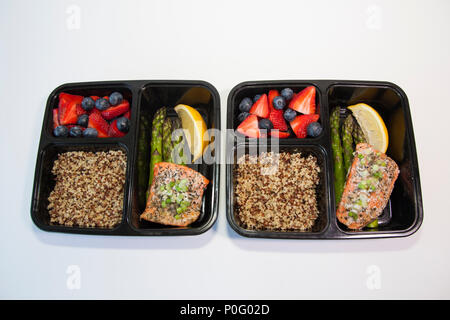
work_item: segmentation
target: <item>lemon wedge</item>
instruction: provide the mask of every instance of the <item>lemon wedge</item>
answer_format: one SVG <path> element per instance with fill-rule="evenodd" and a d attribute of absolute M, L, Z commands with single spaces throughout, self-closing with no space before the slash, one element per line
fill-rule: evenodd
<path fill-rule="evenodd" d="M 360 103 L 348 107 L 352 112 L 358 123 L 363 131 L 368 143 L 374 147 L 377 150 L 383 153 L 387 151 L 389 141 L 387 128 L 383 120 L 377 111 L 370 106 L 364 103 Z"/>
<path fill-rule="evenodd" d="M 183 129 L 187 140 L 190 151 L 193 157 L 193 163 L 202 156 L 204 150 L 208 144 L 209 138 L 207 132 L 207 127 L 205 122 L 199 112 L 195 109 L 187 105 L 179 104 L 174 108 L 176 112 L 181 120 Z"/>

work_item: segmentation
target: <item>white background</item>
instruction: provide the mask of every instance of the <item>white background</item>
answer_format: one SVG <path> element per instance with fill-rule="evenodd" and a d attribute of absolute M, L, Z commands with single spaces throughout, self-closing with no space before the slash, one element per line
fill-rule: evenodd
<path fill-rule="evenodd" d="M 2 1 L 0 5 L 0 76 L 1 118 L 0 127 L 1 155 L 0 298 L 252 298 L 296 299 L 301 298 L 450 298 L 450 289 L 449 130 L 450 106 L 448 102 L 450 67 L 450 1 L 228 1 Z M 66 82 L 109 80 L 117 79 L 199 79 L 209 81 L 218 89 L 221 97 L 222 127 L 226 127 L 226 99 L 231 88 L 242 81 L 272 79 L 347 79 L 392 81 L 404 89 L 410 102 L 419 160 L 424 208 L 424 223 L 417 233 L 408 238 L 375 240 L 329 241 L 262 240 L 240 237 L 228 227 L 225 216 L 225 169 L 221 173 L 219 217 L 214 227 L 203 235 L 191 237 L 107 237 L 46 233 L 36 228 L 30 218 L 30 203 L 37 150 L 46 99 L 54 88 Z M 70 265 L 78 266 L 81 276 L 79 290 L 67 285 Z M 379 281 L 373 286 L 374 269 Z M 79 8 L 79 25 L 74 17 Z"/>

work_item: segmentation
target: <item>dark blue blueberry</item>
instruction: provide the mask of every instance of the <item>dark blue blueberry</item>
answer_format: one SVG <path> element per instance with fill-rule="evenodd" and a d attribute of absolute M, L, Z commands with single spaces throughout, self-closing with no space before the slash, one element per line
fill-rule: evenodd
<path fill-rule="evenodd" d="M 286 88 L 281 91 L 281 96 L 282 96 L 288 101 L 292 99 L 293 95 L 294 94 L 292 89 L 288 88 Z"/>
<path fill-rule="evenodd" d="M 284 113 L 283 115 L 285 120 L 289 122 L 293 120 L 294 120 L 294 119 L 297 115 L 296 111 L 292 109 L 288 108 L 287 108 Z"/>
<path fill-rule="evenodd" d="M 286 99 L 282 96 L 276 96 L 273 100 L 273 104 L 274 108 L 278 110 L 282 110 L 286 105 Z"/>
<path fill-rule="evenodd" d="M 82 101 L 82 105 L 81 103 L 82 108 L 86 111 L 90 111 L 94 108 L 95 104 L 95 101 L 90 97 L 85 97 Z"/>
<path fill-rule="evenodd" d="M 81 128 L 77 126 L 72 127 L 69 131 L 69 135 L 72 137 L 81 137 L 83 132 Z"/>
<path fill-rule="evenodd" d="M 80 115 L 77 120 L 77 124 L 83 127 L 87 127 L 89 122 L 89 116 L 86 114 L 82 114 L 84 115 Z"/>
<path fill-rule="evenodd" d="M 322 126 L 317 122 L 311 122 L 307 127 L 307 135 L 311 137 L 315 137 L 319 136 L 322 132 Z"/>
<path fill-rule="evenodd" d="M 128 118 L 124 117 L 121 117 L 117 119 L 117 123 L 116 123 L 118 131 L 125 132 L 125 133 L 129 131 L 130 126 L 130 122 Z"/>
<path fill-rule="evenodd" d="M 98 131 L 94 128 L 86 128 L 83 132 L 83 136 L 86 137 L 90 138 L 94 138 L 98 136 Z"/>
<path fill-rule="evenodd" d="M 241 122 L 245 120 L 250 114 L 247 112 L 243 112 L 239 114 L 238 117 L 238 121 Z"/>
<path fill-rule="evenodd" d="M 119 104 L 123 101 L 123 97 L 121 93 L 117 92 L 113 92 L 109 97 L 109 101 L 111 105 L 115 105 Z"/>
<path fill-rule="evenodd" d="M 239 105 L 239 110 L 242 112 L 249 112 L 252 106 L 253 102 L 250 98 L 247 97 L 243 99 Z"/>
<path fill-rule="evenodd" d="M 53 132 L 56 137 L 67 137 L 69 132 L 68 128 L 66 126 L 60 125 L 55 128 Z"/>
<path fill-rule="evenodd" d="M 273 129 L 273 125 L 271 121 L 267 119 L 260 119 L 258 125 L 260 129 L 270 130 Z"/>
<path fill-rule="evenodd" d="M 258 95 L 255 95 L 253 99 L 253 103 L 255 103 L 258 99 L 259 101 L 259 99 L 261 96 L 261 94 L 256 94 Z"/>
<path fill-rule="evenodd" d="M 103 111 L 109 108 L 110 107 L 110 103 L 106 99 L 102 98 L 100 98 L 95 101 L 95 106 L 98 110 Z"/>

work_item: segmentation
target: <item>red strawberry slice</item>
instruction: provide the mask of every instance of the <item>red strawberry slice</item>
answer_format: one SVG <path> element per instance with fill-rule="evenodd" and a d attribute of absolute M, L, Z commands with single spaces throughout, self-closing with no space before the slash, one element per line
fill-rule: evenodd
<path fill-rule="evenodd" d="M 288 129 L 286 122 L 283 116 L 283 110 L 279 110 L 273 109 L 272 111 L 271 109 L 269 116 L 269 120 L 272 122 L 274 130 L 275 129 L 277 129 L 281 131 L 287 131 Z"/>
<path fill-rule="evenodd" d="M 89 119 L 88 127 L 96 129 L 98 133 L 98 137 L 103 138 L 108 136 L 109 125 L 107 121 L 102 117 L 100 113 L 99 113 L 94 112 L 90 114 Z"/>
<path fill-rule="evenodd" d="M 291 128 L 292 126 L 293 131 L 298 138 L 305 138 L 307 135 L 307 128 L 310 123 L 318 121 L 320 115 L 316 114 L 312 114 L 310 115 L 299 115 L 290 122 Z"/>
<path fill-rule="evenodd" d="M 108 132 L 108 136 L 111 137 L 121 137 L 125 135 L 126 133 L 120 131 L 117 127 L 117 119 L 110 124 Z"/>
<path fill-rule="evenodd" d="M 54 108 L 52 113 L 53 115 L 53 129 L 54 129 L 61 124 L 59 124 L 58 112 L 58 108 Z"/>
<path fill-rule="evenodd" d="M 129 119 L 131 119 L 131 114 L 130 110 L 126 112 L 123 116 Z"/>
<path fill-rule="evenodd" d="M 84 100 L 82 96 L 68 94 L 66 93 L 60 93 L 59 97 L 58 112 L 59 121 L 60 125 L 76 124 L 78 116 L 77 111 L 77 105 L 81 105 L 81 101 Z"/>
<path fill-rule="evenodd" d="M 270 111 L 269 107 L 268 98 L 266 94 L 262 94 L 260 98 L 255 102 L 250 110 L 250 114 L 252 114 L 258 116 L 262 118 L 268 118 Z"/>
<path fill-rule="evenodd" d="M 291 135 L 290 134 L 289 132 L 285 132 L 277 130 L 271 130 L 270 134 L 272 137 L 283 138 L 287 138 Z"/>
<path fill-rule="evenodd" d="M 110 120 L 129 111 L 130 105 L 129 107 L 129 102 L 125 100 L 123 100 L 123 102 L 115 106 L 113 106 L 101 112 L 101 114 L 105 120 Z"/>
<path fill-rule="evenodd" d="M 305 114 L 314 114 L 316 109 L 315 100 L 316 90 L 314 86 L 309 86 L 294 96 L 293 98 L 289 104 L 289 108 L 290 108 L 298 112 Z"/>
<path fill-rule="evenodd" d="M 275 97 L 280 95 L 278 91 L 276 90 L 270 90 L 268 94 L 268 98 L 270 109 L 270 111 L 275 110 L 276 110 L 273 106 L 273 100 Z"/>
<path fill-rule="evenodd" d="M 88 112 L 82 108 L 81 104 L 77 104 L 76 108 L 77 116 L 84 114 L 87 114 Z"/>
<path fill-rule="evenodd" d="M 101 97 L 97 96 L 90 96 L 90 98 L 91 98 L 95 101 L 99 99 Z"/>
<path fill-rule="evenodd" d="M 261 134 L 258 124 L 258 118 L 257 116 L 252 114 L 253 115 L 250 115 L 238 126 L 237 131 L 242 134 L 249 137 L 254 138 L 258 138 L 263 137 L 263 134 Z"/>

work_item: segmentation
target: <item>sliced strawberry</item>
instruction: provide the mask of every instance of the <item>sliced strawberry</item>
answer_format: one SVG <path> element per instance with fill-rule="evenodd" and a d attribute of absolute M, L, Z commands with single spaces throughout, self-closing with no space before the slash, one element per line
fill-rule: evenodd
<path fill-rule="evenodd" d="M 83 98 L 82 96 L 68 94 L 66 93 L 60 93 L 59 97 L 58 112 L 59 121 L 60 125 L 75 124 L 77 121 L 78 116 L 77 111 L 77 105 L 81 105 Z"/>
<path fill-rule="evenodd" d="M 117 127 L 117 119 L 112 122 L 111 123 L 109 127 L 108 134 L 109 137 L 121 137 L 125 135 L 126 133 L 120 131 Z"/>
<path fill-rule="evenodd" d="M 130 105 L 129 107 L 129 102 L 125 100 L 123 100 L 123 102 L 115 106 L 113 106 L 101 112 L 101 114 L 105 120 L 110 120 L 125 113 L 129 111 Z"/>
<path fill-rule="evenodd" d="M 130 110 L 126 112 L 123 116 L 129 119 L 131 119 L 131 114 Z"/>
<path fill-rule="evenodd" d="M 61 124 L 59 124 L 58 112 L 58 108 L 54 108 L 52 113 L 53 115 L 53 129 L 54 129 Z"/>
<path fill-rule="evenodd" d="M 88 112 L 82 108 L 81 104 L 77 104 L 76 108 L 77 116 L 84 114 L 87 114 Z"/>
<path fill-rule="evenodd" d="M 276 90 L 270 90 L 268 94 L 268 100 L 270 108 L 270 111 L 275 110 L 276 110 L 273 106 L 273 100 L 275 97 L 280 95 L 278 91 Z"/>
<path fill-rule="evenodd" d="M 269 120 L 272 122 L 274 130 L 275 129 L 277 129 L 281 131 L 287 131 L 288 129 L 286 122 L 283 116 L 283 110 L 281 110 L 273 109 L 272 111 L 271 109 L 269 116 Z"/>
<path fill-rule="evenodd" d="M 270 134 L 272 137 L 283 138 L 287 138 L 291 135 L 289 134 L 291 133 L 277 130 L 271 130 Z"/>
<path fill-rule="evenodd" d="M 258 124 L 258 117 L 255 115 L 250 115 L 238 126 L 237 131 L 242 134 L 249 137 L 254 138 L 259 138 L 263 136 L 260 131 Z"/>
<path fill-rule="evenodd" d="M 318 121 L 320 115 L 316 114 L 312 114 L 310 115 L 299 115 L 290 122 L 291 128 L 292 126 L 293 131 L 298 138 L 305 138 L 307 135 L 307 128 L 310 123 Z"/>
<path fill-rule="evenodd" d="M 254 115 L 258 116 L 262 118 L 268 118 L 270 111 L 268 102 L 268 98 L 266 94 L 262 94 L 260 98 L 255 102 L 250 110 L 250 113 Z"/>
<path fill-rule="evenodd" d="M 98 100 L 100 97 L 98 96 L 90 96 L 94 101 Z"/>
<path fill-rule="evenodd" d="M 316 109 L 315 100 L 316 90 L 314 86 L 309 86 L 294 96 L 290 103 L 289 104 L 289 108 L 290 108 L 298 112 L 305 114 L 314 114 Z"/>
<path fill-rule="evenodd" d="M 89 119 L 88 127 L 96 129 L 98 133 L 98 137 L 102 138 L 107 137 L 108 137 L 109 124 L 107 122 L 99 113 L 94 112 L 90 114 Z"/>

